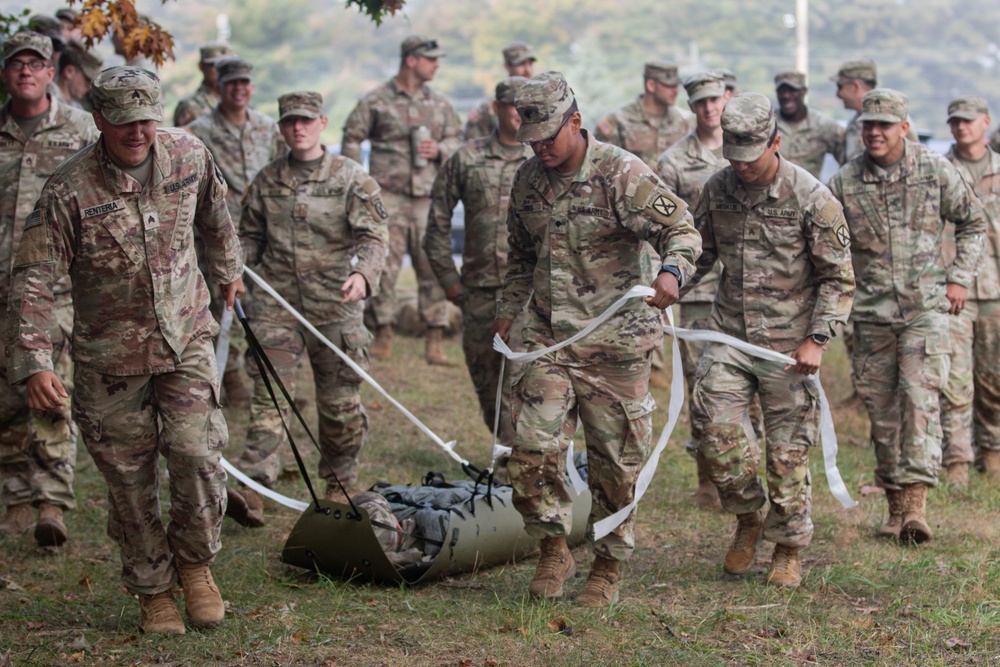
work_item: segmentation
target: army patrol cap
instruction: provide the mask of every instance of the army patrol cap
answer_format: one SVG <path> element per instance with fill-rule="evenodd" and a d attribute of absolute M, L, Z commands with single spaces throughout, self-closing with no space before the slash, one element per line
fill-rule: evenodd
<path fill-rule="evenodd" d="M 762 156 L 776 129 L 776 119 L 774 110 L 768 98 L 758 93 L 745 93 L 731 98 L 726 105 L 721 115 L 721 125 L 723 132 L 723 156 L 728 159 L 744 162 L 753 162 Z"/>
<path fill-rule="evenodd" d="M 865 59 L 860 60 L 853 60 L 844 62 L 836 74 L 830 78 L 831 81 L 840 84 L 853 80 L 861 80 L 869 83 L 875 86 L 877 79 L 877 70 L 874 61 Z"/>
<path fill-rule="evenodd" d="M 806 75 L 801 72 L 791 70 L 778 73 L 774 78 L 775 89 L 779 88 L 783 85 L 787 85 L 797 90 L 801 90 L 807 88 L 806 81 Z"/>
<path fill-rule="evenodd" d="M 726 86 L 724 77 L 717 71 L 708 71 L 695 74 L 686 78 L 683 83 L 689 102 L 692 103 L 702 99 L 723 97 L 726 92 Z"/>
<path fill-rule="evenodd" d="M 404 40 L 401 45 L 401 57 L 404 58 L 411 55 L 418 57 L 422 57 L 434 59 L 446 56 L 446 52 L 441 48 L 436 40 L 425 36 L 417 35 L 411 35 Z"/>
<path fill-rule="evenodd" d="M 51 59 L 53 53 L 52 42 L 50 38 L 33 31 L 21 31 L 12 36 L 5 41 L 3 45 L 3 58 L 5 63 L 10 60 L 13 56 L 23 51 L 33 51 L 47 60 Z"/>
<path fill-rule="evenodd" d="M 237 56 L 225 56 L 215 62 L 218 77 L 217 80 L 217 85 L 222 85 L 229 82 L 237 80 L 247 80 L 252 82 L 253 78 L 252 76 L 253 64 L 247 59 Z"/>
<path fill-rule="evenodd" d="M 536 76 L 526 81 L 515 93 L 515 105 L 522 122 L 515 136 L 515 140 L 522 142 L 533 142 L 549 138 L 557 132 L 577 108 L 574 93 L 561 73 L 549 71 Z"/>
<path fill-rule="evenodd" d="M 154 74 L 144 69 L 132 66 L 116 66 L 105 69 L 98 73 L 92 82 L 91 94 L 96 109 L 113 125 L 122 125 L 131 122 L 149 120 L 162 121 L 162 109 L 160 97 L 160 79 Z"/>
<path fill-rule="evenodd" d="M 232 49 L 227 43 L 217 42 L 210 42 L 200 47 L 200 62 L 207 64 L 214 64 L 222 58 L 235 55 Z"/>
<path fill-rule="evenodd" d="M 862 114 L 858 117 L 859 122 L 872 121 L 894 123 L 906 121 L 908 114 L 908 99 L 901 91 L 885 88 L 878 88 L 867 92 L 862 99 Z"/>
<path fill-rule="evenodd" d="M 278 100 L 279 108 L 279 122 L 291 117 L 300 117 L 312 119 L 317 119 L 323 116 L 322 110 L 323 100 L 320 93 L 311 91 L 299 91 L 280 96 Z"/>
<path fill-rule="evenodd" d="M 651 61 L 644 64 L 644 80 L 653 80 L 668 86 L 678 86 L 680 82 L 678 75 L 678 69 L 675 63 L 668 61 Z"/>
<path fill-rule="evenodd" d="M 27 24 L 29 29 L 46 36 L 61 46 L 65 43 L 63 36 L 63 25 L 61 21 L 53 16 L 37 14 L 30 17 Z"/>
<path fill-rule="evenodd" d="M 533 49 L 530 45 L 524 42 L 512 42 L 502 49 L 505 64 L 509 66 L 514 66 L 519 65 L 527 61 L 536 61 L 537 59 L 534 54 Z"/>
<path fill-rule="evenodd" d="M 496 85 L 495 92 L 495 100 L 500 103 L 510 105 L 515 103 L 516 92 L 529 80 L 527 78 L 519 76 L 512 76 L 501 81 Z"/>
<path fill-rule="evenodd" d="M 87 51 L 77 43 L 71 41 L 62 52 L 60 56 L 60 65 L 72 64 L 79 68 L 88 81 L 94 79 L 103 66 L 103 61 L 92 53 Z"/>
<path fill-rule="evenodd" d="M 75 23 L 78 16 L 77 12 L 71 9 L 67 8 L 62 8 L 55 12 L 54 16 L 59 20 L 71 23 Z"/>
<path fill-rule="evenodd" d="M 987 101 L 983 98 L 975 96 L 965 96 L 954 99 L 950 102 L 947 109 L 948 113 L 947 120 L 950 122 L 953 118 L 957 118 L 967 120 L 975 120 L 981 115 L 989 116 L 990 114 Z"/>
<path fill-rule="evenodd" d="M 720 74 L 724 79 L 726 88 L 729 91 L 735 91 L 737 84 L 737 77 L 735 73 L 729 69 L 717 68 L 712 71 Z"/>

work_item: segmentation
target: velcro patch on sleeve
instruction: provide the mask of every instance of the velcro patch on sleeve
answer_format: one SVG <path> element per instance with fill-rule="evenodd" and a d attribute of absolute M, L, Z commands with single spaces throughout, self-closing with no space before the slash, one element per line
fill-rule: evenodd
<path fill-rule="evenodd" d="M 816 215 L 816 219 L 819 225 L 825 227 L 833 226 L 838 220 L 843 218 L 843 210 L 841 204 L 834 198 L 830 198 Z"/>
<path fill-rule="evenodd" d="M 48 238 L 45 213 L 41 209 L 37 209 L 28 216 L 19 244 L 14 266 L 19 267 L 49 262 L 52 258 Z"/>

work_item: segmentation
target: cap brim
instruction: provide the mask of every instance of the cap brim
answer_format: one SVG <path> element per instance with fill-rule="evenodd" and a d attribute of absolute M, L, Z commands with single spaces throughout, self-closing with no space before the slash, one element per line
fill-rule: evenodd
<path fill-rule="evenodd" d="M 222 85 L 233 81 L 240 80 L 246 80 L 252 83 L 254 78 L 248 74 L 238 74 L 236 75 L 229 75 L 224 77 L 220 77 L 217 82 L 217 85 Z"/>
<path fill-rule="evenodd" d="M 958 110 L 948 115 L 947 121 L 957 118 L 970 121 L 975 120 L 981 115 L 984 115 L 979 112 L 968 110 Z"/>
<path fill-rule="evenodd" d="M 708 98 L 717 98 L 725 96 L 725 87 L 721 91 L 717 89 L 704 89 L 695 93 L 693 96 L 689 94 L 688 98 L 689 102 L 693 103 L 700 100 Z"/>
<path fill-rule="evenodd" d="M 564 118 L 560 117 L 559 118 L 539 123 L 531 124 L 522 123 L 519 127 L 515 136 L 515 140 L 521 142 L 537 142 L 549 138 L 559 130 L 563 123 Z"/>
<path fill-rule="evenodd" d="M 775 89 L 779 88 L 784 85 L 788 86 L 796 90 L 802 90 L 806 88 L 806 86 L 795 81 L 784 79 L 776 82 L 775 85 Z"/>
<path fill-rule="evenodd" d="M 288 118 L 300 117 L 310 119 L 317 119 L 321 117 L 321 114 L 301 109 L 293 109 L 281 114 L 278 120 L 280 122 Z"/>
<path fill-rule="evenodd" d="M 729 143 L 724 140 L 723 145 L 723 157 L 728 160 L 734 160 L 742 162 L 752 162 L 760 158 L 764 153 L 767 147 L 767 141 L 763 141 L 751 144 L 737 144 Z"/>
<path fill-rule="evenodd" d="M 530 56 L 522 57 L 509 61 L 508 60 L 506 64 L 510 66 L 514 66 L 522 64 L 529 61 L 536 62 L 537 58 L 532 55 L 528 55 Z"/>
<path fill-rule="evenodd" d="M 898 123 L 905 120 L 894 115 L 885 113 L 880 113 L 864 112 L 858 118 L 858 122 L 866 122 L 864 121 L 875 122 Z"/>
<path fill-rule="evenodd" d="M 420 54 L 418 56 L 428 58 L 434 59 L 448 56 L 445 50 L 439 48 L 437 49 L 433 49 Z"/>
<path fill-rule="evenodd" d="M 101 113 L 107 121 L 116 126 L 122 125 L 133 122 L 151 120 L 158 122 L 162 122 L 162 106 L 158 104 L 153 106 L 144 106 L 127 109 L 121 109 L 101 111 Z"/>
<path fill-rule="evenodd" d="M 35 53 L 45 60 L 50 60 L 52 55 L 50 52 L 48 55 L 31 46 L 22 46 L 16 48 L 4 57 L 4 61 L 5 63 L 11 59 L 15 55 L 25 51 L 29 51 Z"/>

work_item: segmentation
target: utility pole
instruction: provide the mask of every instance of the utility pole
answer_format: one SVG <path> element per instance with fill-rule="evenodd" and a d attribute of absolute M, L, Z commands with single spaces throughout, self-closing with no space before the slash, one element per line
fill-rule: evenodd
<path fill-rule="evenodd" d="M 808 81 L 809 65 L 809 45 L 808 22 L 808 0 L 796 0 L 796 69 L 801 72 L 805 73 Z"/>

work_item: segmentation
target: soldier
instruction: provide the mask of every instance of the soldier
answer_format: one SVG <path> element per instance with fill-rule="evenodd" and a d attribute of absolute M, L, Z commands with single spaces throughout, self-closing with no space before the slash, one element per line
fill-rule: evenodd
<path fill-rule="evenodd" d="M 86 113 L 63 105 L 45 94 L 53 76 L 51 39 L 37 33 L 25 31 L 11 36 L 4 44 L 2 77 L 11 98 L 0 110 L 0 191 L 0 264 L 3 268 L 0 295 L 5 313 L 10 291 L 10 270 L 22 237 L 22 228 L 50 173 L 67 158 L 99 136 L 92 120 Z M 76 435 L 68 402 L 61 402 L 57 408 L 46 412 L 30 410 L 23 389 L 9 386 L 5 364 L 0 364 L 4 376 L 0 384 L 0 476 L 5 517 L 0 524 L 0 534 L 19 536 L 28 530 L 35 519 L 32 504 L 40 511 L 33 536 L 41 546 L 59 546 L 69 537 L 63 521 L 63 511 L 76 508 L 73 487 L 76 458 Z M 51 357 L 59 373 L 71 380 L 70 339 L 73 323 L 73 309 L 66 280 L 55 286 L 51 325 L 47 333 L 52 345 Z"/>
<path fill-rule="evenodd" d="M 866 151 L 839 170 L 831 181 L 831 189 L 842 202 L 850 231 L 854 269 L 860 278 L 851 318 L 854 325 L 853 364 L 858 390 L 868 412 L 876 458 L 875 480 L 886 492 L 890 515 L 877 534 L 907 543 L 921 543 L 933 535 L 926 519 L 927 488 L 936 485 L 941 459 L 940 392 L 946 385 L 951 347 L 948 316 L 961 313 L 977 267 L 987 225 L 980 204 L 957 170 L 942 156 L 906 140 L 908 100 L 900 91 L 876 88 L 864 95 L 861 120 Z M 946 268 L 941 249 L 945 222 L 954 222 L 957 250 L 955 261 Z"/>
<path fill-rule="evenodd" d="M 723 155 L 723 134 L 721 124 L 721 114 L 729 98 L 723 75 L 716 70 L 691 76 L 684 81 L 690 107 L 696 118 L 696 127 L 677 143 L 661 155 L 657 167 L 657 173 L 670 191 L 682 198 L 692 211 L 697 207 L 701 190 L 710 177 L 728 164 Z M 697 464 L 698 486 L 691 498 L 695 505 L 706 508 L 721 508 L 718 492 L 708 475 L 704 460 L 697 452 L 697 444 L 701 439 L 702 425 L 692 412 L 692 391 L 694 384 L 694 373 L 705 344 L 679 340 L 690 417 L 691 439 L 687 450 L 695 456 Z M 713 303 L 720 278 L 720 270 L 716 269 L 703 277 L 696 288 L 687 292 L 681 299 L 679 326 L 694 329 L 709 328 Z"/>
<path fill-rule="evenodd" d="M 202 274 L 197 269 L 191 229 L 197 226 L 209 252 L 213 279 L 222 284 L 228 306 L 243 292 L 239 240 L 224 204 L 226 186 L 203 144 L 181 131 L 156 129 L 162 117 L 159 79 L 147 70 L 115 66 L 100 72 L 93 82 L 94 118 L 101 138 L 58 167 L 46 184 L 33 212 L 27 217 L 12 276 L 7 344 L 9 380 L 25 383 L 30 408 L 57 410 L 67 395 L 54 369 L 48 328 L 56 285 L 69 276 L 76 316 L 73 343 L 75 371 L 74 416 L 89 451 L 108 486 L 108 534 L 119 544 L 124 588 L 139 597 L 142 628 L 149 633 L 181 634 L 186 630 L 171 594 L 179 576 L 189 617 L 196 626 L 211 627 L 222 621 L 225 608 L 208 566 L 219 552 L 226 476 L 219 457 L 229 438 L 218 400 L 218 379 L 210 337 L 218 328 L 209 311 L 209 297 Z M 157 459 L 166 456 L 170 488 L 170 526 L 161 524 Z"/>
<path fill-rule="evenodd" d="M 805 74 L 794 71 L 783 71 L 774 77 L 779 112 L 777 125 L 784 147 L 782 155 L 793 164 L 803 167 L 815 178 L 820 178 L 825 155 L 830 152 L 840 165 L 845 161 L 843 157 L 844 129 L 833 119 L 807 107 L 805 97 L 808 91 Z"/>
<path fill-rule="evenodd" d="M 529 44 L 522 42 L 512 42 L 503 48 L 504 65 L 509 77 L 516 77 L 529 78 L 533 76 L 534 65 L 536 60 L 533 49 Z M 498 126 L 497 113 L 493 110 L 494 98 L 487 98 L 471 111 L 464 130 L 464 140 L 469 141 L 475 138 L 489 136 Z"/>
<path fill-rule="evenodd" d="M 75 42 L 82 42 L 82 32 L 79 24 L 77 12 L 69 8 L 62 8 L 55 12 L 54 16 L 61 22 L 63 40 L 67 43 Z"/>
<path fill-rule="evenodd" d="M 611 515 L 632 502 L 638 473 L 649 451 L 655 402 L 648 391 L 651 351 L 662 344 L 661 311 L 676 300 L 678 287 L 692 272 L 701 245 L 684 203 L 669 192 L 641 160 L 619 148 L 598 142 L 584 130 L 572 91 L 561 74 L 548 71 L 528 81 L 516 94 L 515 103 L 522 122 L 515 138 L 530 145 L 535 156 L 524 163 L 515 176 L 508 213 L 509 245 L 507 276 L 499 299 L 494 331 L 507 340 L 514 318 L 528 305 L 522 334 L 528 350 L 545 348 L 576 334 L 635 284 L 653 284 L 655 296 L 628 304 L 594 334 L 557 352 L 524 365 L 511 391 L 516 434 L 509 466 L 514 504 L 524 519 L 528 534 L 541 539 L 541 558 L 528 592 L 535 597 L 558 598 L 577 568 L 564 539 L 572 522 L 564 474 L 567 418 L 575 425 L 577 408 L 584 427 L 590 472 L 588 481 L 593 499 L 591 523 Z M 634 511 L 624 522 L 594 544 L 595 561 L 577 603 L 606 608 L 618 597 L 620 564 L 634 549 Z M 658 276 L 641 249 L 648 242 L 663 260 Z"/>
<path fill-rule="evenodd" d="M 429 261 L 448 299 L 463 309 L 463 351 L 479 401 L 483 418 L 490 431 L 494 427 L 500 359 L 492 347 L 492 326 L 496 316 L 496 300 L 505 276 L 508 250 L 506 216 L 511 187 L 516 170 L 531 155 L 531 151 L 515 138 L 520 121 L 514 102 L 516 92 L 527 79 L 518 76 L 505 79 L 496 86 L 493 112 L 499 123 L 491 134 L 466 143 L 446 161 L 434 184 L 431 209 L 424 246 Z M 451 252 L 451 219 L 453 210 L 460 200 L 465 207 L 465 231 L 461 275 L 456 268 Z M 509 446 L 513 439 L 513 425 L 510 418 L 510 383 L 505 381 L 500 408 L 499 441 Z M 515 372 L 510 368 L 508 378 Z"/>
<path fill-rule="evenodd" d="M 682 138 L 692 128 L 675 105 L 680 82 L 676 64 L 666 61 L 651 61 L 644 65 L 644 93 L 633 102 L 614 112 L 597 125 L 594 135 L 597 140 L 621 147 L 643 160 L 651 170 L 656 168 L 657 159 L 663 152 Z"/>
<path fill-rule="evenodd" d="M 241 211 L 241 197 L 259 170 L 271 161 L 283 155 L 287 148 L 273 119 L 249 107 L 254 91 L 252 76 L 253 65 L 247 60 L 236 56 L 226 56 L 215 61 L 217 73 L 216 88 L 220 96 L 219 103 L 209 112 L 187 125 L 186 129 L 206 144 L 228 185 L 227 206 L 231 217 L 238 228 Z M 231 330 L 230 350 L 222 382 L 228 404 L 244 407 L 250 402 L 243 353 L 246 344 L 239 326 Z M 211 290 L 213 314 L 219 319 L 222 314 L 222 295 L 213 286 Z M 201 271 L 207 272 L 207 260 L 200 239 L 195 237 Z M 232 509 L 239 507 L 239 503 L 233 503 Z"/>
<path fill-rule="evenodd" d="M 942 397 L 941 414 L 943 433 L 942 463 L 946 471 L 945 479 L 949 486 L 964 487 L 968 484 L 968 469 L 975 457 L 992 481 L 1000 479 L 1000 388 L 995 372 L 997 344 L 1000 339 L 1000 199 L 1000 156 L 985 144 L 984 138 L 991 122 L 987 102 L 982 97 L 955 98 L 948 106 L 948 121 L 955 143 L 946 155 L 982 203 L 987 221 L 987 238 L 979 272 L 969 289 L 966 303 L 957 317 L 950 318 L 952 350 L 949 378 Z M 945 247 L 945 263 L 950 265 L 956 255 L 950 228 Z"/>
<path fill-rule="evenodd" d="M 57 83 L 63 98 L 68 105 L 91 112 L 93 111 L 92 105 L 89 94 L 92 80 L 102 68 L 102 60 L 76 43 L 70 42 L 59 56 Z"/>
<path fill-rule="evenodd" d="M 837 85 L 836 96 L 842 100 L 844 108 L 856 112 L 848 123 L 844 135 L 844 146 L 842 150 L 843 164 L 861 154 L 865 148 L 861 135 L 862 127 L 859 118 L 862 112 L 862 99 L 867 92 L 877 87 L 877 65 L 870 59 L 846 61 L 834 76 L 829 78 Z M 918 142 L 919 138 L 911 122 L 906 138 L 913 142 Z"/>
<path fill-rule="evenodd" d="M 737 75 L 731 70 L 723 68 L 717 68 L 712 71 L 720 73 L 724 77 L 727 95 L 727 99 L 737 94 Z"/>
<path fill-rule="evenodd" d="M 279 97 L 279 128 L 291 152 L 261 169 L 244 198 L 240 232 L 245 263 L 253 268 L 329 339 L 366 370 L 371 336 L 362 322 L 364 298 L 376 293 L 388 246 L 387 214 L 376 182 L 355 161 L 329 153 L 319 140 L 327 124 L 319 92 L 296 92 Z M 256 296 L 252 308 L 256 335 L 286 387 L 294 395 L 296 374 L 303 355 L 307 355 L 313 374 L 319 423 L 320 476 L 327 480 L 326 499 L 343 503 L 348 502 L 336 480 L 349 490 L 358 479 L 358 458 L 369 424 L 360 399 L 361 377 L 265 293 Z M 275 483 L 282 468 L 277 450 L 286 440 L 281 419 L 256 366 L 249 369 L 255 383 L 246 448 L 237 465 L 243 472 L 270 488 Z M 253 499 L 250 505 L 262 510 L 262 504 Z"/>
<path fill-rule="evenodd" d="M 173 118 L 175 126 L 182 127 L 211 112 L 220 102 L 220 96 L 217 87 L 218 76 L 215 64 L 222 58 L 234 55 L 231 47 L 227 44 L 219 42 L 211 42 L 200 47 L 200 55 L 199 68 L 203 75 L 203 79 L 197 90 L 180 100 L 175 109 Z"/>
<path fill-rule="evenodd" d="M 418 307 L 421 318 L 428 327 L 425 352 L 426 361 L 431 364 L 451 365 L 442 348 L 443 332 L 448 323 L 447 303 L 422 247 L 429 212 L 431 189 L 439 167 L 460 145 L 461 123 L 450 101 L 429 86 L 445 53 L 436 40 L 415 35 L 406 38 L 401 45 L 401 61 L 397 76 L 363 96 L 345 123 L 341 155 L 360 162 L 360 142 L 369 138 L 372 145 L 369 171 L 383 189 L 382 197 L 391 217 L 389 256 L 382 274 L 379 293 L 369 303 L 376 325 L 375 340 L 370 352 L 373 357 L 384 359 L 390 358 L 395 310 L 395 286 L 405 252 L 409 252 L 418 281 Z"/>
<path fill-rule="evenodd" d="M 850 313 L 854 286 L 848 232 L 841 206 L 823 184 L 779 154 L 781 142 L 773 109 L 765 96 L 747 92 L 730 100 L 721 116 L 725 155 L 731 164 L 707 180 L 694 217 L 705 246 L 694 277 L 682 291 L 693 289 L 719 259 L 723 270 L 712 313 L 712 328 L 756 345 L 788 354 L 797 360 L 795 366 L 758 359 L 727 345 L 709 345 L 698 363 L 694 394 L 695 412 L 705 425 L 699 448 L 726 511 L 736 514 L 738 522 L 733 542 L 725 557 L 724 570 L 738 576 L 751 568 L 761 536 L 775 545 L 766 583 L 794 587 L 801 582 L 800 550 L 810 545 L 812 534 L 809 450 L 819 441 L 819 390 L 809 376 L 818 371 L 835 322 L 844 322 Z M 760 452 L 750 441 L 744 424 L 752 396 L 759 396 L 767 435 L 766 458 L 769 509 L 766 519 L 761 516 L 766 497 L 757 475 Z"/>

